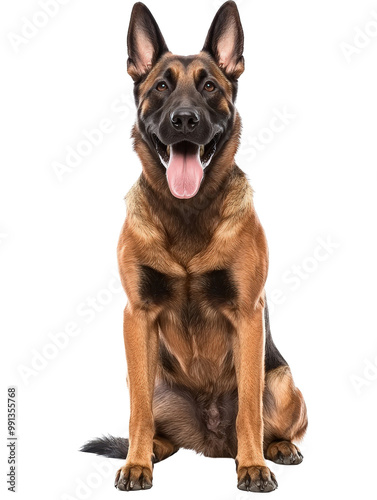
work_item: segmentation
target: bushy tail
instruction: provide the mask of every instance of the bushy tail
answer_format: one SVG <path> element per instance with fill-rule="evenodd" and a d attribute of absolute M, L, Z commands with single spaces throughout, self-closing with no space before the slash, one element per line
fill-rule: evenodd
<path fill-rule="evenodd" d="M 98 455 L 102 455 L 111 458 L 115 458 L 124 459 L 127 457 L 129 446 L 129 440 L 125 438 L 115 437 L 109 435 L 94 439 L 88 442 L 81 447 L 80 451 L 83 452 L 94 453 Z"/>

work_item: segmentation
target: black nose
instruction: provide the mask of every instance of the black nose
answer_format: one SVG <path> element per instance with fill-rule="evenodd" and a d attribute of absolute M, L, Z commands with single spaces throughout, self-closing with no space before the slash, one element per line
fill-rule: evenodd
<path fill-rule="evenodd" d="M 190 108 L 178 108 L 172 112 L 170 117 L 172 126 L 177 130 L 181 131 L 185 133 L 193 131 L 199 123 L 200 119 L 198 112 L 194 109 Z"/>

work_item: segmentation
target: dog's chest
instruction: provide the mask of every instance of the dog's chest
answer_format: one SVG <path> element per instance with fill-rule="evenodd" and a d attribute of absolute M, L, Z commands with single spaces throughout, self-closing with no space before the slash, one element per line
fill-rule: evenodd
<path fill-rule="evenodd" d="M 194 309 L 198 311 L 205 312 L 211 309 L 217 309 L 225 306 L 234 307 L 237 300 L 237 286 L 233 278 L 231 271 L 226 269 L 217 269 L 201 274 L 191 274 L 187 273 L 186 277 L 174 277 L 160 272 L 149 266 L 142 265 L 140 268 L 140 278 L 139 287 L 140 297 L 146 306 L 159 306 L 163 309 L 167 308 L 181 314 L 183 322 L 187 324 L 192 320 L 190 311 Z"/>
<path fill-rule="evenodd" d="M 234 387 L 233 359 L 231 351 L 233 327 L 225 311 L 236 308 L 238 293 L 237 286 L 230 270 L 225 269 L 213 270 L 206 273 L 177 278 L 159 272 L 147 266 L 142 266 L 141 271 L 140 293 L 146 307 L 155 307 L 159 310 L 158 321 L 160 336 L 160 366 L 165 376 L 175 383 L 210 391 L 215 387 L 230 390 Z"/>

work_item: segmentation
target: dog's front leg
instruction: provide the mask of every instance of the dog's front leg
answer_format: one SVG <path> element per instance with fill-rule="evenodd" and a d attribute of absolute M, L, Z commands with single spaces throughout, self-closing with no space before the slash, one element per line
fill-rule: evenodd
<path fill-rule="evenodd" d="M 277 486 L 276 479 L 265 463 L 263 452 L 263 410 L 262 403 L 264 383 L 264 313 L 263 304 L 259 302 L 251 315 L 242 315 L 239 321 L 235 340 L 234 351 L 238 390 L 238 413 L 236 423 L 238 447 L 236 460 L 238 477 L 238 489 L 256 492 L 267 492 L 275 490 Z"/>
<path fill-rule="evenodd" d="M 140 309 L 132 310 L 128 305 L 124 312 L 124 338 L 128 370 L 128 380 L 131 408 L 129 430 L 129 449 L 125 465 L 118 471 L 114 485 L 121 490 L 130 490 L 147 489 L 152 487 L 152 466 L 154 424 L 152 412 L 152 404 L 158 354 L 158 332 L 156 322 L 149 311 Z"/>

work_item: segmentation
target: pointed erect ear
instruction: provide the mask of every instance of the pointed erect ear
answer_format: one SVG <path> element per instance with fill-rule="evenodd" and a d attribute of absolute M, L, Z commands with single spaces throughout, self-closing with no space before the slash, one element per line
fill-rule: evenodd
<path fill-rule="evenodd" d="M 143 3 L 139 2 L 134 5 L 131 16 L 127 39 L 128 49 L 128 57 L 127 70 L 135 82 L 147 73 L 156 62 L 168 49 L 160 30 L 154 18 L 148 8 Z"/>
<path fill-rule="evenodd" d="M 244 60 L 243 56 L 244 42 L 244 36 L 239 14 L 235 1 L 228 1 L 221 6 L 216 15 L 209 30 L 204 46 L 202 50 L 208 52 L 216 61 L 219 66 L 230 79 L 236 79 L 244 72 Z"/>

